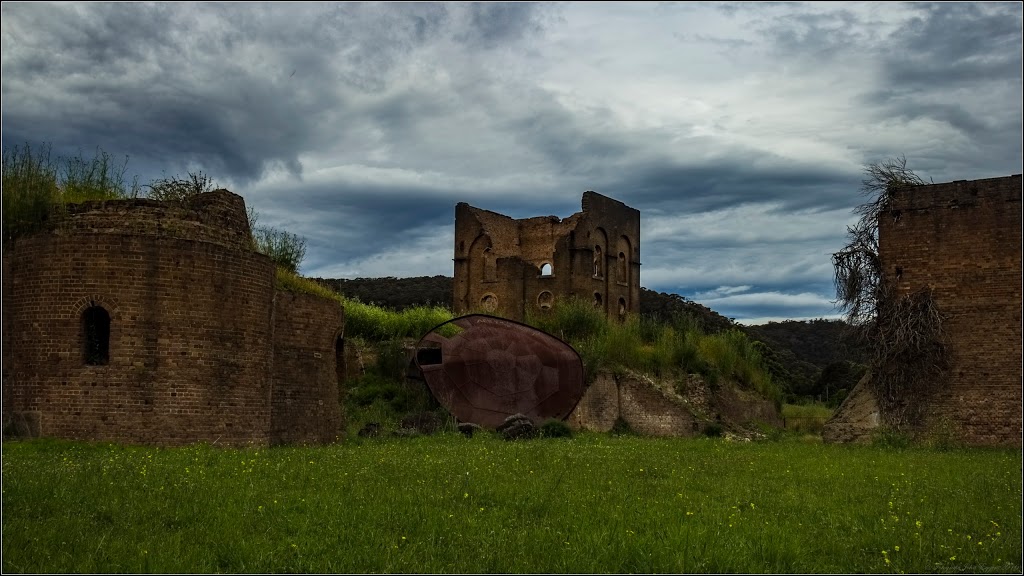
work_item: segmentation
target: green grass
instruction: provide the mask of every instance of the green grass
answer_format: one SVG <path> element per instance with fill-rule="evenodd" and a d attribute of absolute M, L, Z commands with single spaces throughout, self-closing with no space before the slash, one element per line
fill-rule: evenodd
<path fill-rule="evenodd" d="M 419 339 L 435 326 L 454 318 L 452 311 L 440 306 L 417 306 L 408 308 L 400 312 L 365 303 L 345 297 L 315 280 L 303 277 L 279 265 L 276 270 L 276 284 L 279 289 L 294 292 L 311 294 L 338 301 L 345 307 L 345 337 L 359 338 L 371 342 L 382 342 L 405 338 Z M 449 326 L 441 331 L 445 336 L 452 336 L 459 330 L 453 326 Z"/>
<path fill-rule="evenodd" d="M 466 439 L 456 434 L 408 439 L 359 440 L 320 448 L 225 449 L 206 446 L 162 449 L 51 441 L 8 442 L 3 445 L 3 571 L 8 572 L 314 572 L 463 573 L 894 572 L 1019 572 L 1021 568 L 1021 454 L 1019 450 L 887 450 L 875 447 L 768 443 L 735 443 L 710 439 L 646 439 L 589 434 L 546 440 L 505 442 L 488 435 Z"/>
<path fill-rule="evenodd" d="M 49 144 L 34 147 L 27 143 L 23 146 L 4 146 L 2 153 L 2 179 L 3 237 L 5 241 L 37 231 L 48 223 L 58 220 L 65 204 L 87 201 L 135 197 L 139 192 L 137 181 L 127 182 L 125 178 L 127 163 L 118 164 L 111 155 L 98 148 L 93 159 L 87 159 L 80 154 L 72 157 L 52 157 Z"/>
<path fill-rule="evenodd" d="M 527 323 L 553 334 L 568 342 L 580 353 L 589 374 L 593 374 L 600 369 L 630 369 L 667 378 L 676 377 L 691 373 L 702 373 L 713 385 L 721 379 L 728 379 L 754 389 L 769 399 L 780 401 L 782 394 L 777 384 L 773 382 L 762 357 L 748 337 L 737 329 L 713 335 L 700 330 L 692 317 L 681 315 L 666 323 L 641 315 L 630 315 L 622 322 L 610 320 L 588 302 L 574 298 L 559 303 L 550 312 L 528 314 Z"/>
<path fill-rule="evenodd" d="M 834 410 L 822 404 L 807 404 L 803 405 L 793 404 L 784 404 L 781 411 L 785 424 L 786 429 L 792 431 L 816 434 L 820 434 L 825 424 L 832 415 Z"/>

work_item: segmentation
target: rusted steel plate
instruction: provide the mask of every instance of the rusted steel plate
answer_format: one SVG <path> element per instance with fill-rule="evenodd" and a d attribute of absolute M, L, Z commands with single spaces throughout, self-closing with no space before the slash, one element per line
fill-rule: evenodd
<path fill-rule="evenodd" d="M 565 419 L 581 400 L 584 388 L 583 364 L 579 355 L 570 345 L 547 333 L 518 322 L 481 314 L 473 314 L 454 319 L 436 327 L 421 339 L 416 347 L 415 363 L 438 402 L 462 422 L 471 422 L 487 428 L 497 428 L 511 414 L 522 413 L 538 423 L 550 418 Z M 453 324 L 463 330 L 451 338 L 443 337 L 438 331 L 447 324 Z"/>

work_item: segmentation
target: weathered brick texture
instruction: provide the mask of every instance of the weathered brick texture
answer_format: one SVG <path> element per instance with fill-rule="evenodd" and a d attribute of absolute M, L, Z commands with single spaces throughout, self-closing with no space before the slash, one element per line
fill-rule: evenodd
<path fill-rule="evenodd" d="M 271 406 L 274 336 L 274 263 L 252 250 L 244 200 L 223 189 L 199 196 L 187 206 L 141 199 L 72 204 L 53 229 L 5 243 L 3 257 L 3 415 L 29 414 L 44 436 L 170 445 L 204 441 L 226 444 L 268 443 L 271 439 Z M 98 306 L 109 314 L 109 362 L 98 365 L 87 364 L 84 312 Z M 340 315 L 322 317 L 328 331 L 340 331 Z M 321 360 L 333 367 L 333 352 Z M 283 318 L 291 318 L 286 306 L 279 311 Z"/>
<path fill-rule="evenodd" d="M 943 313 L 950 346 L 952 370 L 935 397 L 927 399 L 927 427 L 951 425 L 964 441 L 974 444 L 1021 444 L 1022 425 L 1022 336 L 1021 325 L 1022 297 L 1021 175 L 911 187 L 896 191 L 889 210 L 881 215 L 879 226 L 879 252 L 885 276 L 895 280 L 902 295 L 930 286 L 937 307 Z"/>
<path fill-rule="evenodd" d="M 721 424 L 727 427 L 745 428 L 755 423 L 782 426 L 782 419 L 774 403 L 750 391 L 746 391 L 727 383 L 712 390 L 699 375 L 689 375 L 680 395 L 676 390 L 675 381 L 654 381 L 635 375 L 627 374 L 617 375 L 603 371 L 595 375 L 594 381 L 588 385 L 581 400 L 566 421 L 572 428 L 603 432 L 611 430 L 619 418 L 624 421 L 637 433 L 652 436 L 692 436 L 702 433 L 709 424 Z"/>
<path fill-rule="evenodd" d="M 271 432 L 272 442 L 278 444 L 315 443 L 328 443 L 336 441 L 344 429 L 339 399 L 339 388 L 344 377 L 344 364 L 336 364 L 335 359 L 344 353 L 342 340 L 343 312 L 339 302 L 305 294 L 278 293 L 275 302 L 274 376 L 272 401 Z"/>
<path fill-rule="evenodd" d="M 554 216 L 538 217 L 517 220 L 460 202 L 456 207 L 453 297 L 455 312 L 461 314 L 477 311 L 491 312 L 521 322 L 528 311 L 541 310 L 573 295 L 594 303 L 610 317 L 619 318 L 621 312 L 638 312 L 640 288 L 640 211 L 589 190 L 582 197 L 582 211 L 563 219 Z M 550 265 L 550 274 L 541 274 L 545 264 Z"/>

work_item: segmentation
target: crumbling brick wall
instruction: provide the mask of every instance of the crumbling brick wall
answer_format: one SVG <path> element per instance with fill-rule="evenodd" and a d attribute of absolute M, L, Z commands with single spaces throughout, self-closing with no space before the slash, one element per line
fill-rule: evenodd
<path fill-rule="evenodd" d="M 456 206 L 455 247 L 454 307 L 457 314 L 487 312 L 522 321 L 528 311 L 546 309 L 563 299 L 574 296 L 590 301 L 612 318 L 639 311 L 640 277 L 640 211 L 589 190 L 582 197 L 582 211 L 563 219 L 553 216 L 516 219 L 461 203 Z"/>
<path fill-rule="evenodd" d="M 274 373 L 271 406 L 271 443 L 276 444 L 322 444 L 336 441 L 343 432 L 343 422 L 339 398 L 339 388 L 344 378 L 342 331 L 343 323 L 343 311 L 340 303 L 312 295 L 278 292 L 275 301 L 274 357 L 273 362 Z"/>
<path fill-rule="evenodd" d="M 907 294 L 930 286 L 936 305 L 945 318 L 944 325 L 949 341 L 951 368 L 947 379 L 932 398 L 927 398 L 926 428 L 949 427 L 963 440 L 973 444 L 1021 444 L 1022 427 L 1021 360 L 1022 356 L 1021 211 L 1021 175 L 909 187 L 895 191 L 889 209 L 879 216 L 879 254 L 884 276 L 895 281 L 899 294 Z"/>
<path fill-rule="evenodd" d="M 169 445 L 204 441 L 222 444 L 268 443 L 270 439 L 274 335 L 273 314 L 275 270 L 270 259 L 253 251 L 244 200 L 225 189 L 200 195 L 185 204 L 144 199 L 99 201 L 67 206 L 67 214 L 47 230 L 3 244 L 3 420 L 29 422 L 33 433 L 55 437 Z M 334 364 L 333 352 L 321 361 Z M 337 316 L 330 329 L 339 329 Z"/>

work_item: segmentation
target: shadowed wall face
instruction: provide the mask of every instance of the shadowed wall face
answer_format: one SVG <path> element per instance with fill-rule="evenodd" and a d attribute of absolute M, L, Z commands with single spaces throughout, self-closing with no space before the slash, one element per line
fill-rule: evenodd
<path fill-rule="evenodd" d="M 639 259 L 640 211 L 589 190 L 582 197 L 582 211 L 563 219 L 553 216 L 516 219 L 461 203 L 456 206 L 454 306 L 457 315 L 480 310 L 521 321 L 529 311 L 550 309 L 561 300 L 574 296 L 593 303 L 611 318 L 619 318 L 639 310 L 640 278 Z"/>
<path fill-rule="evenodd" d="M 269 258 L 253 251 L 244 200 L 225 189 L 200 195 L 185 203 L 137 199 L 69 204 L 66 217 L 48 230 L 5 243 L 3 255 L 3 410 L 5 419 L 32 421 L 33 434 L 54 437 L 168 445 L 205 441 L 220 444 L 267 444 L 271 439 L 271 406 L 276 338 L 282 337 L 282 364 L 276 381 L 281 390 L 305 386 L 303 394 L 337 406 L 337 378 L 329 389 L 308 373 L 333 369 L 335 355 L 330 337 L 341 329 L 340 307 L 333 302 L 333 314 L 282 298 L 275 311 L 275 268 Z M 283 360 L 297 347 L 294 324 L 311 333 L 330 332 L 322 353 L 320 359 L 305 353 L 286 367 Z M 287 430 L 299 422 L 309 428 L 308 411 L 278 410 L 276 428 Z M 322 417 L 333 423 L 338 418 L 327 407 Z"/>
<path fill-rule="evenodd" d="M 1007 177 L 908 187 L 895 192 L 889 209 L 879 220 L 879 253 L 884 274 L 895 280 L 899 294 L 908 294 L 930 286 L 937 307 L 943 315 L 952 365 L 947 380 L 927 403 L 927 427 L 949 427 L 965 441 L 974 444 L 1021 444 L 1021 419 L 1022 294 L 1021 273 L 1021 174 Z"/>

